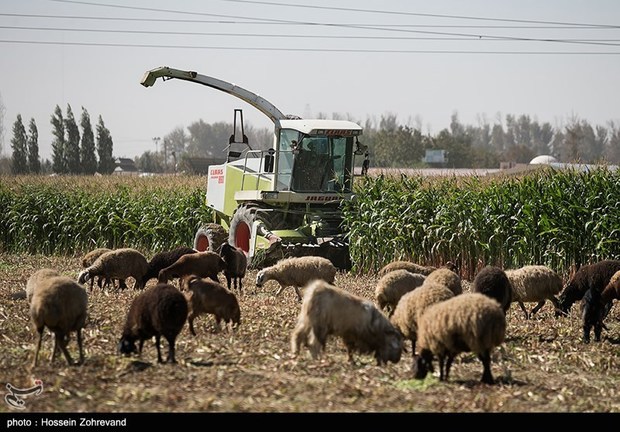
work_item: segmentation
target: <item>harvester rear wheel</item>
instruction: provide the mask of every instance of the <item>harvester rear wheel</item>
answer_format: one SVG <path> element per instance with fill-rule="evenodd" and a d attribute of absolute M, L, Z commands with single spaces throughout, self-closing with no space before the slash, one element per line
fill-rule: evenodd
<path fill-rule="evenodd" d="M 228 234 L 224 228 L 220 225 L 215 223 L 209 223 L 198 229 L 194 239 L 194 249 L 201 251 L 199 252 L 208 251 L 218 252 L 222 244 L 228 241 Z"/>

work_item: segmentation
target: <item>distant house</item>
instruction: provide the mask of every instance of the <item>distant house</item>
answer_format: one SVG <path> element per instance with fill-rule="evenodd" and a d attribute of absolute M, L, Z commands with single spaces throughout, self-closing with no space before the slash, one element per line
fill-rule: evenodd
<path fill-rule="evenodd" d="M 139 170 L 135 164 L 134 160 L 127 158 L 119 158 L 121 157 L 115 159 L 115 164 L 116 166 L 113 173 L 115 175 L 139 175 Z"/>

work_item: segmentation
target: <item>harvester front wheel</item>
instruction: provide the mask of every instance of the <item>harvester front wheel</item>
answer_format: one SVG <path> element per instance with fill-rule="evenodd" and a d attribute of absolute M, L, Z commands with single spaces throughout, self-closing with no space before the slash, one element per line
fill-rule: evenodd
<path fill-rule="evenodd" d="M 240 206 L 235 212 L 231 220 L 230 226 L 230 230 L 228 239 L 229 243 L 243 250 L 247 255 L 249 252 L 252 226 L 256 218 L 255 208 L 251 208 L 246 206 Z"/>
<path fill-rule="evenodd" d="M 218 252 L 222 244 L 228 241 L 228 234 L 224 228 L 220 225 L 215 223 L 209 223 L 198 229 L 194 239 L 194 249 L 195 249 L 201 252 L 208 251 Z"/>

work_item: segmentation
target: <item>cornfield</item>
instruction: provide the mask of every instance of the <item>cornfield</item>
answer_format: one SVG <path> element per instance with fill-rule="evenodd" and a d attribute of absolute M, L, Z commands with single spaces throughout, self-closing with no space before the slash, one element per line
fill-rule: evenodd
<path fill-rule="evenodd" d="M 344 214 L 355 270 L 360 273 L 372 271 L 395 259 L 410 259 L 416 262 L 437 265 L 452 261 L 459 265 L 464 277 L 471 278 L 480 267 L 488 264 L 510 269 L 530 264 L 544 264 L 566 275 L 574 266 L 603 259 L 620 257 L 620 174 L 603 168 L 588 172 L 543 170 L 521 177 L 462 177 L 430 178 L 421 176 L 367 177 L 356 180 L 356 200 L 345 203 Z M 155 252 L 193 243 L 193 237 L 200 224 L 212 221 L 212 213 L 205 204 L 205 177 L 193 176 L 141 178 L 136 177 L 20 176 L 0 178 L 0 251 L 68 255 L 78 254 L 96 247 L 133 247 L 146 251 Z"/>
<path fill-rule="evenodd" d="M 414 176 L 364 178 L 356 184 L 357 200 L 346 204 L 345 217 L 351 248 L 351 255 L 358 271 L 375 271 L 388 262 L 397 259 L 410 259 L 417 262 L 437 265 L 450 261 L 456 262 L 466 277 L 471 278 L 482 265 L 497 265 L 504 268 L 514 268 L 530 264 L 543 264 L 566 274 L 575 266 L 607 258 L 616 259 L 620 256 L 620 173 L 601 168 L 590 171 L 544 169 L 522 177 L 468 177 L 430 178 Z"/>
<path fill-rule="evenodd" d="M 70 255 L 90 250 L 96 247 L 131 247 L 151 251 L 160 251 L 180 245 L 191 245 L 198 225 L 212 221 L 212 215 L 205 203 L 204 193 L 206 183 L 203 177 L 155 177 L 149 178 L 59 176 L 55 177 L 19 176 L 15 177 L 0 177 L 0 206 L 3 210 L 0 217 L 0 251 Z"/>

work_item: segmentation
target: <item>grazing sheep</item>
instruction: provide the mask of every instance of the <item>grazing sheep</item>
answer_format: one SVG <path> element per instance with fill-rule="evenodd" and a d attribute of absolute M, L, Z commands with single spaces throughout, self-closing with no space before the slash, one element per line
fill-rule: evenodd
<path fill-rule="evenodd" d="M 505 271 L 512 288 L 512 302 L 517 302 L 522 310 L 525 314 L 526 319 L 528 319 L 543 307 L 547 299 L 551 301 L 557 310 L 559 307 L 559 302 L 555 296 L 560 293 L 562 286 L 562 280 L 561 276 L 551 269 L 545 266 L 539 265 L 530 265 L 517 269 L 507 270 Z M 526 302 L 536 302 L 538 303 L 529 313 L 524 304 Z"/>
<path fill-rule="evenodd" d="M 420 274 L 415 274 L 403 269 L 392 271 L 381 277 L 378 282 L 375 289 L 375 297 L 378 307 L 382 310 L 388 310 L 388 316 L 391 316 L 401 297 L 407 293 L 419 287 L 424 281 L 426 277 Z"/>
<path fill-rule="evenodd" d="M 413 371 L 416 379 L 423 379 L 429 371 L 433 370 L 432 364 L 433 356 L 437 356 L 440 368 L 440 380 L 448 380 L 451 365 L 456 355 L 462 352 L 474 352 L 483 363 L 482 383 L 493 384 L 494 380 L 492 375 L 490 366 L 492 350 L 504 342 L 505 338 L 506 324 L 505 314 L 501 306 L 496 300 L 479 293 L 466 293 L 431 306 L 423 313 L 418 322 L 418 337 L 417 346 L 419 354 L 414 363 Z"/>
<path fill-rule="evenodd" d="M 480 270 L 474 279 L 473 286 L 473 291 L 475 292 L 484 294 L 498 301 L 506 314 L 512 301 L 512 289 L 511 284 L 507 276 L 505 271 L 498 267 L 492 266 L 486 266 Z"/>
<path fill-rule="evenodd" d="M 73 366 L 73 362 L 67 348 L 70 332 L 76 331 L 79 350 L 79 360 L 77 364 L 82 364 L 84 359 L 82 335 L 81 331 L 85 324 L 87 316 L 88 295 L 84 289 L 71 278 L 47 272 L 47 276 L 43 273 L 39 273 L 32 281 L 33 291 L 30 303 L 30 314 L 33 325 L 38 334 L 34 358 L 32 366 L 37 366 L 39 353 L 42 341 L 43 331 L 46 327 L 55 334 L 55 341 L 50 363 L 54 360 L 58 347 L 62 351 L 68 364 Z"/>
<path fill-rule="evenodd" d="M 602 295 L 599 291 L 593 288 L 589 288 L 583 296 L 582 303 L 583 340 L 584 343 L 590 343 L 590 329 L 594 328 L 595 341 L 599 342 L 601 339 L 601 333 L 603 328 L 607 329 L 603 322 L 606 314 L 605 303 L 603 302 Z"/>
<path fill-rule="evenodd" d="M 149 262 L 148 265 L 147 271 L 142 280 L 143 285 L 144 287 L 152 278 L 157 278 L 161 270 L 172 265 L 181 257 L 188 254 L 192 254 L 198 252 L 195 249 L 183 246 L 181 246 L 171 250 L 158 253 L 153 256 Z"/>
<path fill-rule="evenodd" d="M 97 276 L 109 279 L 118 279 L 123 280 L 131 276 L 135 280 L 134 289 L 144 289 L 143 279 L 148 267 L 148 263 L 143 254 L 136 250 L 131 248 L 121 248 L 103 254 L 90 266 L 81 272 L 78 277 L 78 283 L 82 284 L 94 277 Z"/>
<path fill-rule="evenodd" d="M 562 292 L 559 297 L 559 310 L 555 315 L 567 314 L 571 308 L 572 304 L 582 299 L 586 291 L 592 288 L 600 292 L 606 287 L 614 274 L 620 270 L 620 260 L 604 260 L 597 263 L 581 266 L 577 272 L 572 277 Z"/>
<path fill-rule="evenodd" d="M 186 254 L 182 256 L 175 262 L 171 265 L 163 269 L 159 272 L 158 279 L 159 283 L 165 283 L 174 278 L 181 278 L 185 276 L 194 275 L 201 277 L 208 277 L 219 283 L 218 277 L 218 273 L 225 269 L 226 264 L 217 253 L 210 251 L 204 251 L 191 254 Z"/>
<path fill-rule="evenodd" d="M 389 263 L 379 270 L 378 276 L 383 276 L 392 271 L 397 270 L 406 270 L 412 273 L 419 274 L 427 276 L 435 270 L 436 270 L 436 267 L 429 266 L 425 266 L 408 261 L 401 260 Z"/>
<path fill-rule="evenodd" d="M 275 265 L 265 268 L 258 272 L 256 279 L 256 287 L 262 287 L 268 280 L 274 280 L 278 282 L 280 286 L 276 293 L 277 297 L 286 287 L 293 286 L 299 300 L 302 298 L 299 288 L 304 287 L 311 281 L 317 279 L 323 280 L 330 284 L 334 282 L 337 269 L 329 259 L 316 256 L 305 256 L 301 257 L 293 257 L 280 260 Z"/>
<path fill-rule="evenodd" d="M 227 284 L 229 291 L 231 288 L 231 281 L 234 281 L 234 288 L 237 289 L 237 281 L 239 284 L 239 292 L 242 292 L 242 281 L 245 276 L 247 268 L 247 256 L 243 250 L 226 242 L 220 246 L 220 255 L 227 265 L 224 270 L 224 274 L 227 280 Z"/>
<path fill-rule="evenodd" d="M 605 304 L 610 303 L 615 299 L 620 299 L 620 270 L 612 276 L 609 282 L 603 290 L 601 294 L 601 299 Z"/>
<path fill-rule="evenodd" d="M 144 341 L 154 337 L 159 364 L 163 362 L 160 347 L 160 340 L 162 336 L 167 340 L 169 348 L 167 362 L 176 363 L 175 354 L 175 341 L 187 319 L 188 311 L 188 304 L 183 294 L 171 284 L 159 283 L 155 287 L 147 289 L 134 298 L 129 309 L 121 338 L 118 345 L 119 353 L 129 355 L 137 352 L 141 355 Z M 136 350 L 136 341 L 139 341 L 139 346 Z"/>
<path fill-rule="evenodd" d="M 194 275 L 186 276 L 181 279 L 181 289 L 187 291 L 186 296 L 189 306 L 188 322 L 190 331 L 192 335 L 196 335 L 193 324 L 195 318 L 202 314 L 214 314 L 218 329 L 222 320 L 226 323 L 232 322 L 233 326 L 240 325 L 240 308 L 235 294 L 219 283 L 208 279 L 200 278 Z"/>
<path fill-rule="evenodd" d="M 85 268 L 89 267 L 104 253 L 112 251 L 112 249 L 106 248 L 96 248 L 83 256 L 82 261 L 82 267 Z M 100 277 L 97 281 L 97 286 L 101 289 L 110 285 L 110 283 L 114 283 L 114 281 L 106 278 Z M 127 288 L 124 280 L 118 280 L 118 288 L 123 289 Z M 92 291 L 94 281 L 95 277 L 90 280 L 90 291 Z"/>
<path fill-rule="evenodd" d="M 347 349 L 349 361 L 353 362 L 353 353 L 358 352 L 362 354 L 374 353 L 378 366 L 390 361 L 396 363 L 400 360 L 402 349 L 402 335 L 376 307 L 369 301 L 353 295 L 322 280 L 315 280 L 306 287 L 301 309 L 296 326 L 291 335 L 291 347 L 293 355 L 298 355 L 301 344 L 307 346 L 314 360 L 320 355 L 325 346 L 327 337 L 332 335 L 341 337 Z"/>
<path fill-rule="evenodd" d="M 403 334 L 404 338 L 410 340 L 412 345 L 412 352 L 415 357 L 418 321 L 423 312 L 431 305 L 454 297 L 454 293 L 446 286 L 435 281 L 430 281 L 426 280 L 420 287 L 404 295 L 398 303 L 391 318 L 392 324 Z"/>
<path fill-rule="evenodd" d="M 27 281 L 25 291 L 27 300 L 30 305 L 32 297 L 38 286 L 49 278 L 56 276 L 62 276 L 57 270 L 46 268 L 37 271 L 31 275 Z"/>
<path fill-rule="evenodd" d="M 460 295 L 463 291 L 461 282 L 461 278 L 454 271 L 447 267 L 441 267 L 434 271 L 429 274 L 426 278 L 427 283 L 436 282 L 446 287 L 452 291 L 454 295 Z"/>

